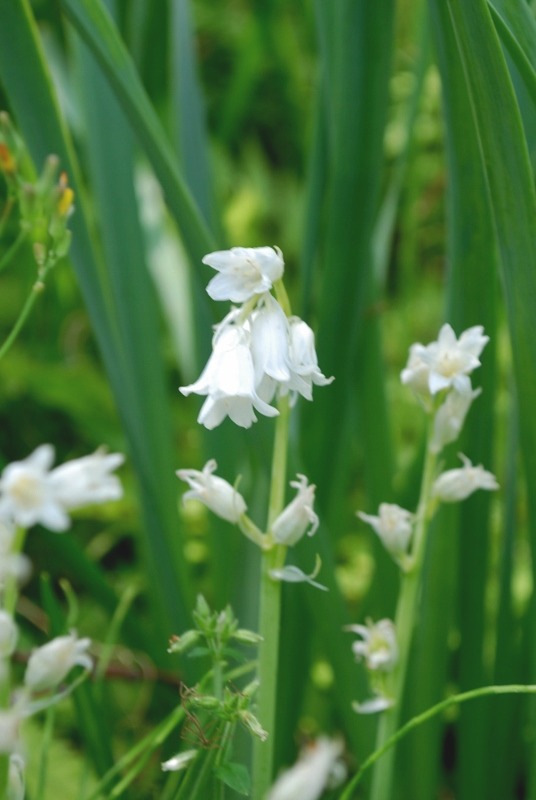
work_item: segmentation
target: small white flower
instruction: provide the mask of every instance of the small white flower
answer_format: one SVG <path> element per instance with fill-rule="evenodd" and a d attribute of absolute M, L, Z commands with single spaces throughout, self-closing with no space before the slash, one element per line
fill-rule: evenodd
<path fill-rule="evenodd" d="M 356 701 L 352 703 L 352 707 L 355 712 L 359 714 L 372 714 L 379 713 L 390 708 L 394 705 L 394 700 L 381 694 L 377 693 L 374 697 L 360 703 Z"/>
<path fill-rule="evenodd" d="M 0 754 L 4 754 L 13 753 L 17 747 L 19 739 L 19 728 L 21 720 L 20 714 L 14 709 L 0 710 Z"/>
<path fill-rule="evenodd" d="M 212 252 L 202 259 L 203 263 L 208 265 L 217 270 L 219 274 L 210 281 L 207 287 L 207 292 L 213 300 L 227 300 L 238 303 L 243 303 L 257 295 L 269 291 L 275 282 L 282 277 L 284 269 L 284 263 L 281 250 L 266 246 L 257 248 L 235 247 L 229 250 Z"/>
<path fill-rule="evenodd" d="M 479 388 L 473 391 L 461 392 L 454 390 L 448 394 L 444 402 L 438 410 L 434 420 L 434 431 L 429 445 L 430 449 L 433 453 L 437 453 L 441 451 L 445 445 L 455 441 L 459 436 L 464 425 L 465 419 L 474 399 L 481 393 L 481 389 Z"/>
<path fill-rule="evenodd" d="M 18 630 L 11 614 L 4 610 L 0 610 L 0 658 L 7 658 L 12 654 L 15 648 L 18 636 Z"/>
<path fill-rule="evenodd" d="M 491 491 L 497 490 L 499 486 L 496 477 L 481 466 L 473 466 L 471 461 L 464 455 L 460 453 L 459 456 L 463 463 L 464 467 L 449 470 L 439 475 L 434 484 L 432 490 L 433 495 L 443 502 L 452 503 L 463 500 L 479 489 Z"/>
<path fill-rule="evenodd" d="M 41 647 L 33 651 L 29 659 L 24 678 L 24 683 L 31 692 L 38 692 L 54 688 L 63 680 L 75 665 L 80 666 L 87 670 L 91 670 L 93 662 L 87 651 L 91 643 L 89 638 L 78 639 L 76 633 L 72 632 L 68 635 L 57 637 Z"/>
<path fill-rule="evenodd" d="M 358 511 L 358 516 L 364 521 L 370 524 L 381 540 L 386 549 L 394 558 L 398 559 L 406 553 L 411 538 L 413 527 L 413 514 L 395 504 L 382 503 L 379 507 L 379 516 L 374 516 Z"/>
<path fill-rule="evenodd" d="M 183 395 L 194 393 L 207 396 L 198 417 L 198 422 L 208 429 L 212 429 L 221 423 L 226 416 L 241 427 L 249 428 L 257 419 L 252 408 L 269 417 L 277 416 L 279 412 L 259 397 L 256 391 L 254 368 L 250 347 L 250 334 L 246 327 L 232 322 L 227 317 L 216 330 L 213 340 L 213 351 L 206 366 L 198 380 L 193 384 L 179 389 Z"/>
<path fill-rule="evenodd" d="M 9 772 L 8 783 L 7 800 L 24 800 L 25 794 L 25 775 L 24 777 L 25 764 L 23 758 L 18 754 L 11 754 L 9 762 Z"/>
<path fill-rule="evenodd" d="M 174 756 L 161 764 L 161 769 L 164 771 L 179 771 L 187 768 L 196 755 L 198 751 L 194 749 L 190 749 Z"/>
<path fill-rule="evenodd" d="M 86 505 L 102 503 L 121 498 L 123 493 L 121 482 L 112 472 L 124 462 L 124 455 L 117 453 L 107 453 L 104 448 L 100 448 L 93 454 L 69 461 L 53 470 L 50 475 L 50 483 L 59 502 L 67 509 L 79 508 Z"/>
<path fill-rule="evenodd" d="M 352 649 L 357 660 L 364 659 L 369 670 L 373 671 L 390 672 L 398 661 L 398 648 L 394 623 L 388 619 L 383 619 L 375 623 L 368 619 L 366 625 L 350 625 L 345 629 L 361 635 L 361 641 L 353 642 Z"/>
<path fill-rule="evenodd" d="M 51 482 L 50 471 L 54 458 L 54 449 L 50 444 L 40 445 L 27 459 L 9 464 L 4 470 L 0 479 L 0 518 L 13 522 L 20 527 L 27 528 L 37 523 L 41 524 L 53 531 L 60 532 L 66 530 L 71 522 L 62 505 L 57 499 Z"/>
<path fill-rule="evenodd" d="M 313 508 L 315 493 L 315 485 L 309 484 L 306 476 L 298 473 L 297 480 L 290 482 L 290 486 L 297 489 L 297 495 L 286 507 L 276 519 L 271 528 L 272 536 L 277 543 L 291 546 L 297 543 L 306 533 L 311 537 L 316 531 L 319 524 L 319 519 Z"/>
<path fill-rule="evenodd" d="M 278 385 L 288 383 L 291 375 L 289 358 L 290 332 L 288 319 L 279 304 L 270 294 L 265 294 L 262 299 L 260 306 L 253 314 L 251 318 L 251 350 L 255 373 L 255 384 L 259 395 L 268 402 L 272 399 Z"/>
<path fill-rule="evenodd" d="M 315 345 L 314 333 L 310 327 L 296 315 L 289 319 L 290 331 L 290 347 L 289 351 L 291 371 L 291 377 L 288 385 L 289 389 L 297 392 L 308 400 L 312 400 L 312 388 L 313 384 L 321 386 L 328 385 L 333 381 L 334 377 L 326 378 L 319 368 Z"/>
<path fill-rule="evenodd" d="M 329 783 L 334 773 L 337 773 L 337 764 L 342 754 L 343 746 L 341 740 L 331 740 L 325 737 L 320 737 L 304 749 L 295 765 L 281 774 L 266 796 L 266 800 L 318 800 Z"/>
<path fill-rule="evenodd" d="M 480 365 L 479 357 L 489 338 L 483 334 L 483 326 L 475 326 L 464 331 L 458 340 L 450 324 L 444 324 L 441 329 L 437 340 L 426 346 L 417 343 L 411 347 L 409 363 L 400 375 L 403 383 L 412 385 L 414 389 L 421 392 L 424 385 L 433 396 L 443 389 L 453 387 L 460 392 L 469 392 L 471 388 L 469 374 Z"/>
<path fill-rule="evenodd" d="M 242 515 L 246 512 L 247 506 L 242 496 L 225 480 L 213 474 L 217 468 L 217 462 L 213 459 L 207 462 L 202 471 L 190 469 L 181 469 L 176 472 L 177 476 L 188 483 L 192 489 L 184 494 L 183 501 L 194 499 L 199 501 L 218 516 L 232 523 L 237 523 Z"/>

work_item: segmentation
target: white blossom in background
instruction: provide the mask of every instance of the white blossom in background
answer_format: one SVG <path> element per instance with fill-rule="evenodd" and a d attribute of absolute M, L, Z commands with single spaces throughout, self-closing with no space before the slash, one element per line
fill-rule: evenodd
<path fill-rule="evenodd" d="M 189 749 L 191 750 L 184 751 L 172 757 L 161 764 L 162 771 L 179 771 L 188 767 L 191 762 L 197 755 L 198 751 L 194 749 Z"/>
<path fill-rule="evenodd" d="M 190 488 L 183 496 L 183 501 L 194 500 L 200 501 L 210 510 L 221 518 L 236 524 L 248 508 L 241 494 L 225 480 L 213 474 L 217 468 L 216 460 L 210 459 L 201 471 L 190 469 L 181 469 L 176 472 L 178 477 L 189 484 Z"/>
<path fill-rule="evenodd" d="M 379 537 L 386 549 L 395 559 L 399 559 L 407 553 L 408 546 L 412 535 L 414 514 L 395 504 L 382 503 L 379 507 L 378 516 L 369 515 L 363 512 L 357 512 L 358 517 L 370 525 Z"/>
<path fill-rule="evenodd" d="M 15 648 L 18 636 L 18 630 L 11 614 L 4 610 L 0 610 L 0 658 L 7 658 L 12 654 Z"/>
<path fill-rule="evenodd" d="M 432 487 L 432 494 L 442 502 L 451 503 L 462 501 L 479 489 L 491 491 L 497 490 L 499 486 L 496 477 L 481 466 L 473 466 L 469 458 L 460 453 L 459 456 L 463 463 L 463 467 L 446 471 L 439 475 Z"/>
<path fill-rule="evenodd" d="M 191 393 L 207 395 L 198 417 L 198 422 L 208 429 L 214 429 L 227 416 L 240 427 L 249 428 L 256 419 L 253 409 L 269 417 L 277 416 L 279 412 L 259 397 L 256 390 L 254 366 L 250 348 L 250 332 L 245 326 L 233 323 L 227 319 L 216 329 L 213 341 L 213 351 L 206 366 L 198 380 L 189 386 L 179 388 L 181 393 L 187 396 Z"/>
<path fill-rule="evenodd" d="M 50 475 L 50 483 L 56 497 L 65 509 L 72 509 L 81 507 L 91 504 L 97 504 L 119 499 L 123 496 L 121 481 L 112 472 L 124 463 L 124 455 L 117 453 L 108 453 L 102 448 L 90 455 L 69 461 L 53 470 Z"/>
<path fill-rule="evenodd" d="M 31 653 L 25 673 L 24 682 L 27 688 L 34 693 L 55 688 L 61 683 L 73 667 L 78 665 L 89 671 L 93 665 L 92 660 L 88 653 L 91 642 L 89 638 L 78 639 L 74 631 L 67 635 L 57 637 Z"/>
<path fill-rule="evenodd" d="M 21 553 L 13 553 L 12 551 L 15 534 L 15 530 L 12 524 L 4 522 L 0 518 L 0 592 L 5 585 L 6 581 L 13 579 L 19 584 L 28 579 L 31 573 L 31 563 L 28 557 Z"/>
<path fill-rule="evenodd" d="M 432 396 L 444 389 L 453 388 L 460 392 L 469 392 L 471 388 L 469 374 L 480 365 L 479 357 L 489 338 L 483 334 L 483 326 L 476 326 L 466 329 L 458 340 L 452 328 L 448 323 L 442 326 L 437 340 L 426 346 L 418 343 L 411 346 L 408 364 L 401 374 L 402 383 L 411 385 L 419 394 L 425 386 Z"/>
<path fill-rule="evenodd" d="M 341 740 L 332 740 L 325 737 L 321 737 L 304 748 L 295 765 L 281 774 L 267 794 L 265 800 L 318 800 L 328 785 L 330 785 L 333 777 L 340 775 L 339 765 L 343 749 Z"/>
<path fill-rule="evenodd" d="M 289 318 L 290 332 L 290 349 L 291 377 L 288 388 L 298 393 L 308 400 L 312 401 L 312 385 L 324 386 L 330 384 L 335 377 L 326 378 L 319 368 L 315 345 L 315 338 L 312 329 L 296 315 Z"/>
<path fill-rule="evenodd" d="M 359 635 L 362 639 L 353 643 L 352 650 L 357 660 L 364 659 L 368 669 L 372 671 L 390 672 L 398 661 L 398 648 L 394 623 L 388 619 L 383 619 L 375 623 L 368 619 L 366 625 L 357 624 L 347 626 L 346 629 Z"/>
<path fill-rule="evenodd" d="M 313 508 L 316 486 L 308 483 L 306 475 L 298 474 L 296 480 L 290 482 L 290 487 L 297 489 L 297 495 L 284 509 L 271 526 L 271 532 L 274 539 L 277 543 L 289 546 L 295 545 L 306 533 L 311 537 L 316 531 L 319 524 L 319 519 Z"/>
<path fill-rule="evenodd" d="M 366 715 L 380 713 L 390 708 L 394 705 L 394 700 L 378 692 L 377 692 L 374 697 L 361 702 L 354 701 L 351 706 L 356 713 Z"/>
<path fill-rule="evenodd" d="M 101 450 L 87 457 L 70 461 L 55 469 L 51 469 L 54 459 L 54 448 L 49 444 L 43 444 L 24 460 L 11 463 L 4 469 L 0 478 L 0 522 L 6 525 L 16 525 L 26 528 L 38 523 L 55 532 L 65 531 L 70 525 L 70 518 L 67 511 L 79 506 L 119 498 L 122 494 L 121 483 L 109 473 L 125 460 L 121 454 L 107 454 Z"/>
<path fill-rule="evenodd" d="M 69 528 L 70 520 L 52 487 L 50 470 L 54 460 L 54 448 L 48 444 L 43 444 L 24 460 L 11 463 L 4 469 L 0 479 L 0 518 L 12 521 L 20 527 L 27 528 L 39 523 L 53 531 L 60 532 Z"/>
<path fill-rule="evenodd" d="M 270 291 L 274 283 L 282 277 L 284 270 L 284 262 L 280 248 L 265 247 L 254 248 L 235 247 L 225 251 L 217 251 L 204 256 L 202 262 L 217 270 L 219 274 L 210 281 L 207 287 L 207 292 L 211 298 L 218 301 L 225 300 L 238 303 L 246 302 L 255 296 Z"/>
<path fill-rule="evenodd" d="M 482 389 L 478 389 L 461 392 L 455 390 L 450 392 L 436 413 L 434 420 L 434 428 L 429 447 L 433 453 L 439 453 L 444 446 L 456 440 L 459 436 L 464 425 L 465 419 L 474 399 L 480 395 Z"/>

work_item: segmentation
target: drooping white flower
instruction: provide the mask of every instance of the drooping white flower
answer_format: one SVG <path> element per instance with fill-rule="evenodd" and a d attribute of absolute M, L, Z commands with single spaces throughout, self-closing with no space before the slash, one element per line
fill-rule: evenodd
<path fill-rule="evenodd" d="M 290 482 L 290 486 L 297 489 L 297 495 L 285 508 L 272 524 L 271 531 L 273 538 L 277 543 L 291 546 L 297 543 L 306 533 L 311 537 L 316 531 L 319 524 L 319 519 L 313 508 L 315 493 L 315 485 L 309 484 L 306 476 L 298 474 L 296 480 Z"/>
<path fill-rule="evenodd" d="M 343 746 L 341 740 L 332 740 L 325 737 L 321 737 L 304 748 L 295 765 L 281 774 L 266 796 L 266 800 L 318 800 L 328 785 L 333 774 L 337 772 L 337 763 L 342 754 Z"/>
<path fill-rule="evenodd" d="M 24 776 L 25 764 L 23 759 L 19 754 L 15 753 L 10 755 L 9 764 L 8 784 L 7 795 L 7 800 L 24 800 L 25 794 L 25 774 Z"/>
<path fill-rule="evenodd" d="M 161 769 L 164 771 L 179 771 L 187 768 L 198 752 L 195 748 L 190 750 L 184 751 L 174 756 L 161 764 Z"/>
<path fill-rule="evenodd" d="M 0 658 L 6 658 L 13 653 L 17 641 L 18 633 L 17 627 L 11 614 L 4 610 L 0 610 Z"/>
<path fill-rule="evenodd" d="M 439 475 L 432 488 L 432 494 L 442 502 L 451 503 L 463 500 L 479 489 L 493 491 L 498 489 L 499 485 L 495 476 L 484 469 L 481 465 L 473 466 L 471 461 L 464 455 L 460 453 L 459 456 L 463 463 L 463 467 L 446 471 Z"/>
<path fill-rule="evenodd" d="M 25 673 L 24 682 L 27 688 L 34 693 L 55 688 L 67 675 L 74 666 L 78 665 L 87 670 L 91 670 L 93 662 L 87 651 L 91 643 L 89 638 L 78 639 L 75 632 L 71 632 L 69 635 L 61 636 L 55 638 L 41 647 L 37 648 L 30 656 Z"/>
<path fill-rule="evenodd" d="M 319 368 L 315 345 L 315 340 L 313 331 L 306 323 L 297 316 L 289 318 L 290 332 L 290 346 L 289 353 L 290 357 L 291 377 L 288 385 L 288 389 L 295 391 L 308 400 L 312 400 L 312 384 L 322 386 L 330 384 L 335 377 L 326 378 Z"/>
<path fill-rule="evenodd" d="M 69 528 L 70 520 L 56 494 L 52 485 L 50 469 L 54 459 L 54 449 L 50 444 L 40 445 L 27 459 L 9 464 L 4 470 L 0 479 L 0 518 L 13 522 L 17 525 L 26 528 L 39 523 L 53 531 L 60 532 Z"/>
<path fill-rule="evenodd" d="M 213 351 L 206 366 L 198 380 L 189 386 L 179 388 L 182 394 L 187 395 L 194 393 L 207 396 L 198 417 L 198 422 L 208 429 L 212 429 L 221 423 L 226 416 L 241 427 L 249 428 L 256 419 L 253 409 L 269 417 L 277 416 L 279 412 L 259 397 L 256 391 L 254 367 L 250 347 L 250 332 L 244 325 L 234 324 L 232 319 L 227 318 L 216 330 L 213 340 Z"/>
<path fill-rule="evenodd" d="M 350 625 L 345 628 L 361 636 L 361 640 L 353 643 L 352 650 L 357 660 L 364 659 L 369 670 L 374 671 L 389 672 L 396 665 L 398 658 L 398 648 L 394 623 L 388 619 L 383 619 L 375 623 L 368 619 L 365 625 Z"/>
<path fill-rule="evenodd" d="M 251 351 L 255 374 L 255 384 L 259 395 L 267 402 L 271 401 L 278 386 L 289 382 L 291 376 L 290 367 L 290 331 L 288 319 L 277 301 L 269 294 L 265 294 L 256 310 L 251 316 Z"/>
<path fill-rule="evenodd" d="M 284 262 L 280 248 L 265 247 L 254 248 L 235 247 L 229 250 L 213 252 L 205 256 L 202 261 L 216 270 L 220 273 L 210 281 L 207 287 L 207 292 L 213 300 L 227 300 L 238 303 L 243 303 L 257 295 L 270 291 L 274 283 L 282 277 L 284 269 Z"/>
<path fill-rule="evenodd" d="M 194 499 L 199 501 L 218 516 L 232 523 L 237 523 L 242 515 L 246 512 L 247 506 L 241 494 L 225 480 L 213 474 L 217 468 L 217 462 L 213 459 L 207 462 L 202 471 L 190 469 L 181 469 L 176 472 L 177 476 L 188 483 L 191 489 L 184 494 L 183 501 Z"/>
<path fill-rule="evenodd" d="M 6 710 L 0 710 L 0 754 L 6 754 L 13 753 L 17 747 L 19 739 L 19 728 L 21 720 L 21 716 L 16 709 L 8 709 Z"/>
<path fill-rule="evenodd" d="M 71 460 L 55 468 L 50 475 L 50 483 L 59 502 L 67 509 L 79 508 L 86 505 L 102 503 L 121 498 L 123 493 L 121 482 L 116 475 L 110 474 L 124 462 L 124 455 L 117 453 L 108 453 L 102 448 L 92 454 L 81 458 Z"/>
<path fill-rule="evenodd" d="M 442 326 L 437 340 L 428 345 L 416 344 L 411 347 L 408 364 L 401 374 L 402 382 L 413 386 L 417 391 L 425 386 L 432 395 L 451 387 L 460 392 L 469 392 L 471 388 L 469 374 L 480 365 L 479 357 L 489 338 L 483 334 L 483 326 L 476 326 L 466 329 L 458 340 L 452 328 L 448 323 Z"/>
<path fill-rule="evenodd" d="M 436 413 L 434 421 L 434 429 L 429 445 L 430 450 L 435 453 L 440 452 L 444 446 L 456 440 L 459 436 L 464 425 L 465 419 L 474 399 L 481 393 L 481 389 L 479 388 L 473 391 L 461 392 L 454 390 L 448 394 L 445 400 Z"/>
<path fill-rule="evenodd" d="M 394 558 L 398 559 L 406 553 L 411 538 L 413 527 L 413 515 L 408 511 L 395 504 L 382 503 L 379 507 L 379 516 L 374 516 L 358 511 L 358 516 L 364 521 L 371 525 L 388 551 Z"/>

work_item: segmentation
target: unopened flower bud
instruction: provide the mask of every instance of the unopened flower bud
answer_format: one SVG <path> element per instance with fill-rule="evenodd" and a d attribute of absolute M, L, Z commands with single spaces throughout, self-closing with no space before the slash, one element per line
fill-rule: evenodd
<path fill-rule="evenodd" d="M 212 458 L 201 471 L 190 469 L 182 469 L 177 471 L 177 476 L 188 483 L 192 489 L 183 496 L 183 502 L 193 499 L 198 500 L 218 516 L 232 523 L 237 523 L 248 507 L 243 498 L 227 481 L 213 474 L 217 467 L 216 461 Z"/>
<path fill-rule="evenodd" d="M 167 652 L 170 653 L 183 653 L 189 650 L 196 645 L 200 638 L 200 634 L 194 630 L 190 630 L 179 636 L 177 635 L 171 636 Z"/>
<path fill-rule="evenodd" d="M 309 536 L 313 535 L 319 526 L 319 519 L 313 508 L 315 489 L 314 485 L 309 485 L 307 478 L 299 473 L 296 481 L 292 481 L 290 485 L 298 490 L 296 497 L 291 502 L 281 513 L 274 522 L 271 529 L 272 536 L 277 543 L 291 546 L 297 543 L 307 531 Z"/>

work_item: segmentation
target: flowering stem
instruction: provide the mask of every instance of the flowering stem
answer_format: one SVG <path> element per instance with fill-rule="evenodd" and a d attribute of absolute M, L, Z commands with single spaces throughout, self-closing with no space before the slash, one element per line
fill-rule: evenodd
<path fill-rule="evenodd" d="M 515 685 L 495 685 L 482 687 L 452 696 L 440 702 L 423 712 L 415 716 L 393 734 L 364 761 L 358 771 L 340 795 L 339 800 L 350 800 L 355 789 L 366 771 L 405 736 L 411 731 L 425 722 L 452 706 L 477 698 L 490 695 L 517 694 L 536 694 L 536 685 Z"/>
<path fill-rule="evenodd" d="M 262 555 L 259 613 L 259 633 L 263 638 L 260 647 L 258 676 L 260 684 L 259 689 L 258 716 L 260 723 L 269 735 L 266 741 L 255 740 L 253 758 L 253 789 L 252 796 L 261 800 L 265 795 L 272 780 L 277 687 L 277 673 L 279 649 L 281 593 L 281 583 L 271 578 L 270 571 L 283 567 L 287 547 L 280 545 L 276 545 Z M 288 397 L 282 397 L 279 402 L 280 414 L 276 422 L 272 467 L 268 519 L 268 531 L 284 506 L 289 420 L 290 413 Z"/>
<path fill-rule="evenodd" d="M 395 732 L 399 722 L 409 658 L 417 614 L 417 609 L 421 585 L 421 576 L 426 547 L 431 501 L 431 489 L 435 474 L 437 455 L 427 448 L 420 493 L 412 551 L 408 570 L 401 575 L 401 583 L 395 618 L 395 626 L 399 651 L 398 662 L 393 672 L 390 686 L 395 705 L 383 713 L 378 726 L 377 748 L 381 750 Z M 392 787 L 395 751 L 391 750 L 381 766 L 374 770 L 371 794 L 371 800 L 383 800 L 392 796 Z"/>

